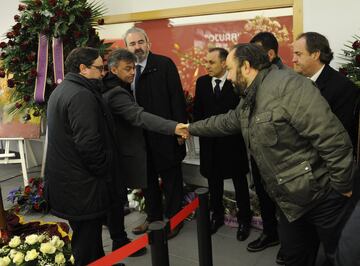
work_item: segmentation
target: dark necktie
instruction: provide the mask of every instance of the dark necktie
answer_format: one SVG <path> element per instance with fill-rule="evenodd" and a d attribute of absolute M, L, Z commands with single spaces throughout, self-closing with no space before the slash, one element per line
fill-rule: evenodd
<path fill-rule="evenodd" d="M 138 81 L 141 75 L 141 67 L 143 67 L 139 64 L 137 65 L 136 66 L 135 80 L 134 87 L 134 91 L 136 91 L 137 87 Z"/>
<path fill-rule="evenodd" d="M 214 93 L 217 99 L 218 98 L 219 98 L 221 93 L 220 86 L 221 81 L 220 79 L 216 79 L 215 82 L 216 84 L 214 88 Z"/>

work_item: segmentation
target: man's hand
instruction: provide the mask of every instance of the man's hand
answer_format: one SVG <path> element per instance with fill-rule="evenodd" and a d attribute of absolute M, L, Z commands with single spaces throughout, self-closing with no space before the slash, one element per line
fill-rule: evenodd
<path fill-rule="evenodd" d="M 189 137 L 188 124 L 179 123 L 179 125 L 178 123 L 175 129 L 175 134 L 181 136 L 183 140 L 184 139 L 187 139 Z"/>
<path fill-rule="evenodd" d="M 350 191 L 346 193 L 342 193 L 342 195 L 343 195 L 350 198 L 352 195 L 352 191 Z"/>

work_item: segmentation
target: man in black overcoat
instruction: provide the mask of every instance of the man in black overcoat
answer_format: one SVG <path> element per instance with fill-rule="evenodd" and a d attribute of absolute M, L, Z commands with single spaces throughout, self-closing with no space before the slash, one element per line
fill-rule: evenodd
<path fill-rule="evenodd" d="M 224 179 L 232 178 L 234 186 L 237 206 L 238 207 L 237 218 L 239 225 L 237 233 L 237 239 L 241 241 L 245 240 L 249 236 L 251 216 L 248 185 L 246 175 L 248 172 L 248 162 L 246 148 L 241 134 L 224 137 L 200 137 L 200 173 L 207 178 L 209 187 L 211 207 L 213 212 L 211 220 L 211 232 L 214 233 L 224 224 L 224 207 L 223 203 Z M 228 52 L 222 48 L 213 48 L 208 51 L 206 59 L 206 67 L 208 75 L 199 77 L 196 83 L 196 89 L 194 107 L 194 121 L 202 120 L 211 116 L 224 113 L 231 109 L 233 109 L 239 104 L 239 96 L 235 94 L 231 82 L 226 79 L 227 74 L 226 67 L 226 59 Z"/>
<path fill-rule="evenodd" d="M 319 89 L 322 95 L 328 102 L 332 111 L 342 123 L 351 138 L 353 146 L 356 147 L 357 142 L 358 112 L 358 103 L 360 91 L 350 80 L 340 73 L 329 66 L 330 62 L 333 58 L 333 53 L 325 36 L 315 32 L 308 32 L 300 34 L 293 45 L 293 56 L 294 70 L 299 73 L 313 80 Z"/>
<path fill-rule="evenodd" d="M 185 99 L 179 75 L 176 66 L 170 58 L 160 55 L 154 54 L 150 52 L 150 43 L 145 31 L 139 28 L 133 27 L 126 32 L 124 39 L 128 50 L 137 56 L 136 75 L 132 87 L 137 103 L 144 108 L 145 111 L 162 117 L 168 119 L 183 123 L 187 122 Z M 183 197 L 183 181 L 181 167 L 181 163 L 186 153 L 184 140 L 175 136 L 167 136 L 145 130 L 145 136 L 147 152 L 147 189 L 144 190 L 145 202 L 145 210 L 147 214 L 147 218 L 145 222 L 132 230 L 134 234 L 140 234 L 146 232 L 150 222 L 161 220 L 165 217 L 170 218 L 181 210 Z M 167 236 L 170 238 L 176 235 L 179 231 L 180 226 Z M 165 197 L 165 207 L 162 206 L 162 193 Z M 159 185 L 159 178 L 161 178 L 163 185 L 162 191 Z"/>

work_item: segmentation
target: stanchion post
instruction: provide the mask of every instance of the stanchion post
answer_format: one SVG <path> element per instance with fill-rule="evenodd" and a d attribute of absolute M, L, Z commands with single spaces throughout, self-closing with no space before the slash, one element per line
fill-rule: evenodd
<path fill-rule="evenodd" d="M 148 237 L 151 250 L 151 254 L 152 266 L 169 266 L 169 255 L 167 241 L 166 223 L 165 223 L 161 221 L 154 221 L 156 222 L 152 222 L 149 226 L 149 230 Z"/>
<path fill-rule="evenodd" d="M 210 218 L 208 202 L 208 188 L 199 188 L 195 190 L 195 192 L 199 199 L 199 207 L 196 212 L 197 226 L 198 245 L 199 261 L 199 266 L 213 266 L 212 257 L 212 246 L 211 241 L 210 222 Z"/>

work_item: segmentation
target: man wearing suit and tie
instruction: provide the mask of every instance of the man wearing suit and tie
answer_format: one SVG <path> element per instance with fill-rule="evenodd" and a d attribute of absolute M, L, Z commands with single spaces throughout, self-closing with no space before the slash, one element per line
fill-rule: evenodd
<path fill-rule="evenodd" d="M 299 73 L 313 80 L 319 89 L 322 96 L 326 99 L 330 106 L 332 111 L 342 123 L 349 135 L 355 148 L 356 147 L 357 137 L 357 123 L 358 119 L 355 114 L 360 90 L 347 78 L 328 65 L 333 58 L 333 53 L 325 36 L 315 32 L 307 32 L 301 34 L 296 40 L 293 45 L 293 56 L 294 70 Z"/>
<path fill-rule="evenodd" d="M 235 190 L 236 201 L 238 209 L 237 217 L 239 225 L 237 233 L 237 239 L 241 241 L 245 240 L 249 236 L 251 215 L 248 186 L 246 175 L 248 172 L 248 164 L 246 148 L 241 134 L 224 137 L 200 137 L 200 173 L 207 178 L 209 187 L 211 208 L 213 212 L 211 220 L 211 234 L 215 233 L 224 223 L 224 208 L 223 203 L 224 179 L 232 178 Z M 208 75 L 199 77 L 196 83 L 196 89 L 194 107 L 194 119 L 195 121 L 204 119 L 214 115 L 225 113 L 229 110 L 235 108 L 239 102 L 239 96 L 235 94 L 232 84 L 227 80 L 226 59 L 228 52 L 222 48 L 210 48 L 206 58 L 206 68 Z"/>

